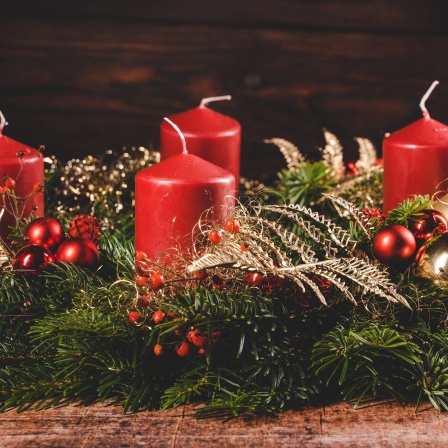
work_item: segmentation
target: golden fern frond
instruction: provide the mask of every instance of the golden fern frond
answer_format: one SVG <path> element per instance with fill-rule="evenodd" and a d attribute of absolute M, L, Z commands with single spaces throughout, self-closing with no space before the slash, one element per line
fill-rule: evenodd
<path fill-rule="evenodd" d="M 300 151 L 297 146 L 290 142 L 284 139 L 280 138 L 273 138 L 264 140 L 265 143 L 269 143 L 273 144 L 277 146 L 284 157 L 287 164 L 288 169 L 292 170 L 304 162 L 305 158 Z"/>
<path fill-rule="evenodd" d="M 323 129 L 326 145 L 322 151 L 322 156 L 324 163 L 328 166 L 333 169 L 337 177 L 342 177 L 345 172 L 345 167 L 343 159 L 343 149 L 341 144 L 337 137 L 326 129 Z"/>
<path fill-rule="evenodd" d="M 363 138 L 355 138 L 359 146 L 359 160 L 355 164 L 361 174 L 368 173 L 372 170 L 375 165 L 377 161 L 377 153 L 375 148 L 373 144 L 369 139 Z"/>

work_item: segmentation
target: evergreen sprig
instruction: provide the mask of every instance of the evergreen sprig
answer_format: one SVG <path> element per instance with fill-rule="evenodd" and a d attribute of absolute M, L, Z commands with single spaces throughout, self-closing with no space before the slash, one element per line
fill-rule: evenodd
<path fill-rule="evenodd" d="M 366 202 L 375 207 L 381 171 L 374 168 L 376 156 L 368 142 L 357 142 L 361 145 L 360 176 L 342 176 L 343 158 L 339 143 L 328 131 L 325 162 L 306 162 L 295 147 L 277 139 L 274 143 L 282 147 L 290 169 L 280 172 L 278 185 L 269 191 L 276 192 L 266 206 L 234 211 L 241 224 L 240 234 L 225 233 L 222 245 L 207 246 L 208 253 L 192 264 L 190 272 L 171 275 L 162 291 L 153 292 L 136 285 L 132 235 L 132 193 L 115 223 L 108 222 L 101 243 L 101 267 L 95 272 L 69 264 L 57 264 L 36 275 L 23 276 L 6 269 L 0 272 L 0 411 L 14 408 L 19 411 L 32 407 L 39 409 L 67 403 L 113 402 L 122 406 L 124 413 L 145 409 L 164 409 L 189 403 L 198 404 L 197 418 L 213 417 L 228 420 L 249 412 L 275 413 L 335 394 L 357 405 L 369 397 L 388 394 L 402 403 L 412 399 L 418 405 L 426 398 L 439 410 L 448 410 L 448 377 L 447 284 L 417 277 L 412 269 L 405 273 L 379 266 L 368 249 L 372 235 L 376 232 L 375 222 L 364 219 L 358 207 Z M 392 210 L 387 221 L 406 225 L 430 205 L 428 197 L 417 197 Z M 193 329 L 205 337 L 202 347 L 193 347 L 190 357 L 180 357 L 176 350 Z M 103 203 L 77 205 L 104 212 L 110 221 L 116 213 Z M 208 277 L 197 281 L 190 275 L 197 269 L 208 269 Z M 58 166 L 50 183 L 57 185 L 64 169 Z M 142 321 L 129 321 L 129 312 L 138 309 Z M 211 287 L 218 274 L 223 278 L 224 289 Z M 140 296 L 148 295 L 148 306 L 138 308 Z M 333 200 L 321 202 L 321 192 L 331 192 Z M 284 196 L 290 204 L 274 204 L 275 197 Z M 66 216 L 62 204 L 53 203 L 53 209 Z M 155 311 L 160 311 L 165 320 L 155 323 Z M 153 350 L 157 344 L 164 349 L 159 357 Z M 250 274 L 258 275 L 257 282 L 246 281 Z M 314 201 L 321 208 L 317 213 L 310 207 Z M 138 168 L 130 163 L 128 175 Z M 51 188 L 46 200 L 52 203 Z"/>

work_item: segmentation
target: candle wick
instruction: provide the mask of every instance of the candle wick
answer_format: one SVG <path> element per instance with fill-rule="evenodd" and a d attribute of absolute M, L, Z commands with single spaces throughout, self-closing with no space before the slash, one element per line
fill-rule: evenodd
<path fill-rule="evenodd" d="M 164 116 L 164 120 L 168 122 L 176 131 L 179 135 L 181 139 L 183 148 L 182 153 L 183 154 L 188 154 L 188 152 L 186 148 L 186 140 L 183 134 L 177 125 L 174 123 L 169 119 L 165 117 Z"/>
<path fill-rule="evenodd" d="M 434 89 L 439 83 L 437 80 L 432 83 L 430 87 L 424 95 L 421 100 L 419 105 L 422 111 L 424 119 L 430 119 L 430 116 L 428 111 L 427 110 L 425 105 L 426 101 L 429 97 Z"/>
<path fill-rule="evenodd" d="M 6 120 L 2 112 L 0 110 L 0 133 L 1 135 L 3 129 L 7 124 L 8 126 L 8 122 L 6 122 Z"/>
<path fill-rule="evenodd" d="M 231 100 L 231 95 L 226 95 L 222 96 L 219 96 L 204 98 L 201 100 L 200 107 L 203 107 L 207 105 L 208 103 L 216 101 L 227 100 Z"/>

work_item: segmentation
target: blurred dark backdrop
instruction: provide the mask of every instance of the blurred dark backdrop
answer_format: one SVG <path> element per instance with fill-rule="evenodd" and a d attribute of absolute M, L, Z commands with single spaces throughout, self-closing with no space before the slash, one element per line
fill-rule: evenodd
<path fill-rule="evenodd" d="M 183 0 L 161 1 L 142 0 L 13 1 L 1 1 L 0 27 L 0 109 L 10 123 L 3 133 L 32 146 L 45 145 L 48 153 L 65 159 L 127 146 L 152 145 L 158 147 L 158 126 L 163 117 L 197 106 L 203 97 L 231 94 L 233 101 L 212 104 L 214 109 L 232 116 L 241 122 L 243 129 L 242 175 L 261 178 L 274 174 L 283 164 L 282 158 L 274 148 L 263 143 L 264 138 L 282 137 L 293 142 L 312 158 L 319 158 L 317 148 L 323 144 L 322 127 L 327 128 L 340 138 L 349 158 L 355 155 L 354 137 L 368 137 L 380 148 L 384 133 L 393 131 L 421 117 L 418 102 L 434 79 L 441 81 L 427 104 L 432 117 L 448 124 L 448 2 L 444 0 L 356 0 L 340 1 L 316 0 Z"/>

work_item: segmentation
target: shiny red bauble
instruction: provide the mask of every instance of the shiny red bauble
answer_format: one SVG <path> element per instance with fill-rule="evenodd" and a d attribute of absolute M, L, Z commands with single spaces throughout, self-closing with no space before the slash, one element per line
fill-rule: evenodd
<path fill-rule="evenodd" d="M 15 256 L 13 260 L 13 269 L 16 271 L 20 271 L 23 273 L 34 273 L 47 267 L 49 263 L 54 263 L 55 259 L 52 253 L 46 248 L 42 246 L 36 245 L 28 245 L 19 250 Z"/>
<path fill-rule="evenodd" d="M 69 238 L 62 243 L 57 250 L 56 257 L 57 262 L 62 262 L 71 263 L 94 270 L 99 266 L 99 254 L 97 246 L 91 240 L 80 238 Z"/>
<path fill-rule="evenodd" d="M 45 217 L 41 217 L 30 222 L 25 229 L 24 234 L 27 244 L 44 246 L 54 253 L 65 238 L 64 231 L 60 223 L 53 218 Z"/>
<path fill-rule="evenodd" d="M 415 237 L 411 231 L 402 225 L 392 224 L 380 230 L 375 236 L 372 242 L 372 248 L 373 254 L 377 260 L 388 266 L 400 269 L 409 265 L 413 262 L 417 246 Z"/>
<path fill-rule="evenodd" d="M 416 218 L 410 221 L 408 227 L 417 239 L 421 241 L 428 241 L 437 236 L 448 231 L 448 220 L 443 214 L 436 210 L 429 209 L 421 210 L 421 214 Z"/>

